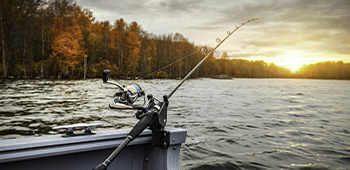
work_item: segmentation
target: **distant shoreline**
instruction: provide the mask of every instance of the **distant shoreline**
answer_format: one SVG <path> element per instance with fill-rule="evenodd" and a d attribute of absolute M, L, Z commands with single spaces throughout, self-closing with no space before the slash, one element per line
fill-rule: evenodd
<path fill-rule="evenodd" d="M 219 78 L 215 78 L 215 76 L 201 76 L 203 77 L 199 77 L 189 78 L 192 79 L 198 79 L 205 78 L 210 79 L 225 80 L 244 79 L 301 79 L 320 80 L 350 80 L 350 79 L 345 78 L 341 79 L 342 78 L 317 78 L 289 77 L 229 77 Z M 58 77 L 44 78 L 37 77 L 33 78 L 21 78 L 23 77 L 17 78 L 13 77 L 9 77 L 7 78 L 0 78 L 0 80 L 82 80 L 101 79 L 102 81 L 102 77 L 86 78 L 56 78 Z M 113 78 L 112 76 L 112 79 L 117 80 L 182 80 L 182 77 L 181 79 L 177 78 L 148 78 L 144 79 L 138 78 Z"/>

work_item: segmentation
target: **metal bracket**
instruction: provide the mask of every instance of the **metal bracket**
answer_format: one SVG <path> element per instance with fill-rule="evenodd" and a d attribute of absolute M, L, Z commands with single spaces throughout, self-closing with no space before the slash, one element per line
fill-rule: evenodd
<path fill-rule="evenodd" d="M 164 130 L 165 127 L 167 122 L 167 108 L 169 103 L 167 95 L 164 95 L 163 97 L 164 103 L 163 101 L 159 110 L 159 115 L 158 113 L 157 117 L 160 127 L 155 127 L 161 130 Z"/>
<path fill-rule="evenodd" d="M 91 129 L 95 127 L 103 126 L 103 124 L 72 124 L 74 125 L 69 125 L 53 127 L 52 129 L 57 130 L 61 129 L 65 129 L 67 130 L 66 134 L 62 135 L 62 137 L 70 137 L 77 136 L 88 135 L 92 135 L 96 134 L 92 132 Z M 82 133 L 77 133 L 77 134 L 72 131 L 77 128 L 85 128 L 85 131 Z"/>
<path fill-rule="evenodd" d="M 159 121 L 159 125 L 160 124 L 162 128 L 165 128 L 167 121 L 167 104 L 165 103 L 163 104 L 162 105 L 160 109 L 158 117 Z"/>
<path fill-rule="evenodd" d="M 155 147 L 163 147 L 165 148 L 169 147 L 170 143 L 170 132 L 168 131 L 157 131 L 153 130 L 152 133 L 152 146 Z"/>

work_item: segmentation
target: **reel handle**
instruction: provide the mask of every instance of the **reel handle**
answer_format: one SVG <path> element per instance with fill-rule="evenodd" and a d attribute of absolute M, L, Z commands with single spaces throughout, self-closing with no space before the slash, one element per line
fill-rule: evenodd
<path fill-rule="evenodd" d="M 112 82 L 108 82 L 108 76 L 110 72 L 110 70 L 109 69 L 105 69 L 103 72 L 103 83 L 108 83 L 109 84 L 116 85 L 119 89 L 124 90 L 124 87 L 121 85 L 117 83 Z"/>
<path fill-rule="evenodd" d="M 108 79 L 108 76 L 110 72 L 110 70 L 106 69 L 103 71 L 103 82 L 106 83 L 107 83 Z"/>

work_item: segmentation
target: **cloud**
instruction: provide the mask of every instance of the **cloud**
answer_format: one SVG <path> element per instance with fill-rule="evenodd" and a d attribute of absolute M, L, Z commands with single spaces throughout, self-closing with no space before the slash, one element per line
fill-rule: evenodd
<path fill-rule="evenodd" d="M 140 12 L 146 12 L 148 8 L 146 3 L 135 1 L 130 0 L 126 1 L 106 0 L 101 1 L 91 0 L 77 0 L 77 4 L 87 8 L 95 10 L 98 12 L 105 12 L 121 14 L 126 15 L 132 15 L 136 14 Z"/>
<path fill-rule="evenodd" d="M 291 1 L 264 1 L 264 3 L 250 3 L 234 6 L 227 5 L 222 12 L 228 17 L 223 17 L 219 20 L 213 21 L 208 25 L 216 25 L 220 26 L 225 25 L 233 25 L 231 20 L 237 20 L 246 16 L 259 16 L 259 21 L 251 25 L 259 25 L 251 28 L 252 32 L 260 32 L 262 33 L 255 36 L 257 38 L 245 38 L 250 44 L 261 47 L 268 47 L 295 46 L 298 44 L 309 44 L 309 42 L 324 42 L 322 44 L 335 41 L 344 42 L 343 46 L 350 39 L 349 34 L 350 22 L 350 1 L 335 1 L 295 0 Z M 343 35 L 344 37 L 334 36 L 335 32 Z M 322 47 L 323 50 L 328 48 Z M 333 51 L 334 47 L 329 51 Z M 346 52 L 346 50 L 342 50 L 342 52 Z M 318 44 L 311 44 L 314 46 Z"/>
<path fill-rule="evenodd" d="M 163 1 L 159 2 L 160 7 L 164 10 L 173 13 L 173 12 L 186 13 L 191 13 L 196 10 L 200 10 L 202 9 L 197 7 L 200 7 L 203 1 L 199 0 L 189 0 L 185 1 L 181 0 L 171 0 L 169 1 Z"/>
<path fill-rule="evenodd" d="M 146 1 L 130 0 L 126 1 L 118 0 L 106 0 L 102 1 L 90 0 L 77 0 L 78 4 L 90 9 L 94 12 L 96 19 L 101 21 L 108 20 L 112 23 L 117 19 L 122 18 L 128 23 L 135 21 L 149 32 L 157 34 L 165 34 L 178 32 L 198 44 L 202 44 L 209 45 L 213 47 L 216 45 L 215 39 L 218 37 L 225 37 L 227 30 L 232 30 L 243 22 L 253 18 L 259 18 L 259 20 L 246 25 L 233 34 L 220 48 L 221 51 L 235 51 L 232 55 L 250 57 L 262 56 L 269 57 L 277 56 L 292 50 L 315 52 L 345 54 L 350 56 L 350 0 L 338 0 L 334 1 L 326 0 L 266 0 L 262 1 L 254 0 L 237 0 L 233 1 L 219 0 L 191 0 L 187 1 L 175 0 L 152 0 Z"/>

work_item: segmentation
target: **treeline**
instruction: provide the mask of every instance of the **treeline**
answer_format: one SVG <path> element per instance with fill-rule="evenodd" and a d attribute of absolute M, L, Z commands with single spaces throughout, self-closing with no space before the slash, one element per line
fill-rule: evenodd
<path fill-rule="evenodd" d="M 52 0 L 48 1 L 38 0 L 2 0 L 0 5 L 1 11 L 1 59 L 2 57 L 1 70 L 2 77 L 10 77 L 8 76 L 28 78 L 37 77 L 45 78 L 56 77 L 75 77 L 80 78 L 87 77 L 91 78 L 101 76 L 102 71 L 107 68 L 112 70 L 112 76 L 121 77 L 133 77 L 145 75 L 174 61 L 195 51 L 198 51 L 198 47 L 191 43 L 182 34 L 154 35 L 144 30 L 135 22 L 128 24 L 122 19 L 118 19 L 112 24 L 107 21 L 101 22 L 95 20 L 92 13 L 89 9 L 85 9 L 79 6 L 71 0 Z M 190 70 L 203 56 L 198 53 L 193 56 L 182 61 L 171 67 L 154 75 L 157 77 L 175 77 L 182 76 Z M 201 74 L 197 73 L 196 75 L 207 74 L 203 70 Z"/>
<path fill-rule="evenodd" d="M 333 61 L 319 62 L 314 64 L 304 65 L 298 70 L 294 73 L 289 69 L 275 65 L 274 63 L 266 63 L 263 61 L 251 61 L 238 59 L 226 59 L 223 57 L 220 59 L 215 59 L 217 64 L 215 65 L 216 67 L 212 68 L 214 75 L 221 74 L 225 74 L 231 77 L 252 78 L 301 78 L 324 79 L 350 79 L 350 62 L 345 63 L 342 61 Z"/>
<path fill-rule="evenodd" d="M 107 68 L 111 70 L 111 76 L 118 78 L 135 77 L 142 77 L 183 58 L 183 57 L 194 54 L 154 74 L 149 78 L 175 78 L 184 76 L 205 56 L 199 52 L 192 53 L 201 49 L 179 33 L 163 35 L 156 35 L 143 30 L 137 22 L 127 23 L 121 18 L 112 23 L 95 21 L 92 11 L 79 6 L 72 0 L 0 0 L 1 58 L 0 74 L 4 77 L 32 78 L 36 77 L 47 78 L 67 77 L 72 78 L 89 78 L 100 77 L 103 70 Z M 239 59 L 229 59 L 225 53 L 221 56 L 210 56 L 192 76 L 197 77 L 205 77 L 225 74 L 231 77 L 274 78 L 304 77 L 317 78 L 314 67 L 308 66 L 303 67 L 302 74 L 294 74 L 288 69 L 260 61 L 251 61 Z M 340 78 L 349 78 L 349 64 L 335 65 L 344 67 L 342 74 L 336 75 Z M 332 76 L 334 72 L 324 73 L 328 76 Z"/>
<path fill-rule="evenodd" d="M 211 74 L 216 75 L 224 74 L 230 76 L 228 77 L 247 78 L 289 78 L 294 76 L 290 69 L 289 69 L 275 65 L 277 64 L 271 63 L 267 63 L 261 60 L 257 61 L 252 61 L 240 59 L 228 59 L 227 56 L 226 52 L 224 52 L 220 59 L 215 59 L 212 63 Z"/>
<path fill-rule="evenodd" d="M 320 62 L 313 64 L 306 65 L 302 66 L 296 74 L 295 76 L 297 77 L 304 78 L 313 78 L 334 79 L 350 79 L 350 63 L 345 63 L 342 61 L 327 61 L 325 62 Z"/>

